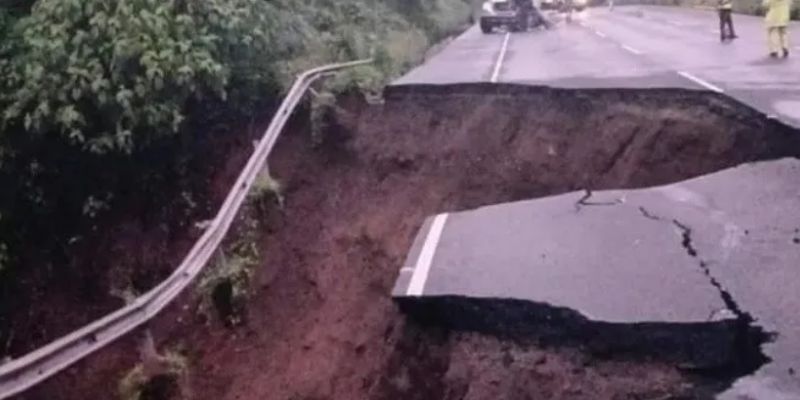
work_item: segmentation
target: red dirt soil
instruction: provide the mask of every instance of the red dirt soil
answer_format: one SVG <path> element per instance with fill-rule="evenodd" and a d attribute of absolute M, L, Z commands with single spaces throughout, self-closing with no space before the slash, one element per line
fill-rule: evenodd
<path fill-rule="evenodd" d="M 262 222 L 262 264 L 256 271 L 244 325 L 232 328 L 197 316 L 195 295 L 188 293 L 151 325 L 162 349 L 177 349 L 189 357 L 191 398 L 203 400 L 320 399 L 634 399 L 704 398 L 708 393 L 694 379 L 659 361 L 595 360 L 574 349 L 556 349 L 473 334 L 421 329 L 400 314 L 389 294 L 414 234 L 427 215 L 585 188 L 600 189 L 649 186 L 680 180 L 754 160 L 790 156 L 800 148 L 797 134 L 723 97 L 679 91 L 573 91 L 513 86 L 464 85 L 389 89 L 384 105 L 366 105 L 356 95 L 342 99 L 321 145 L 315 146 L 304 128 L 284 134 L 270 162 L 272 174 L 285 185 L 286 208 L 270 210 Z M 121 376 L 136 363 L 134 340 L 128 337 L 19 398 L 56 400 L 114 399 Z"/>

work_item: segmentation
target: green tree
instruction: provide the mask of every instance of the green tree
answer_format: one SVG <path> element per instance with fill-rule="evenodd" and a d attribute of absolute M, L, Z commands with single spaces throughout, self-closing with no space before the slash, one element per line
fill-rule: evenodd
<path fill-rule="evenodd" d="M 0 185 L 0 211 L 6 218 L 0 220 L 0 241 L 12 254 L 27 243 L 41 245 L 43 252 L 52 245 L 58 248 L 100 212 L 113 207 L 116 199 L 137 195 L 152 203 L 154 209 L 178 184 L 188 159 L 202 157 L 196 144 L 216 124 L 254 114 L 255 105 L 276 95 L 286 61 L 301 41 L 295 30 L 285 25 L 282 12 L 270 2 L 255 0 L 39 0 L 27 12 L 0 8 Z"/>
<path fill-rule="evenodd" d="M 61 249 L 76 233 L 91 228 L 102 211 L 126 209 L 135 197 L 148 203 L 144 210 L 162 209 L 172 192 L 191 192 L 206 183 L 199 178 L 189 191 L 186 176 L 203 166 L 204 146 L 209 146 L 208 136 L 225 130 L 216 128 L 260 115 L 300 70 L 325 63 L 374 56 L 378 61 L 374 65 L 346 75 L 331 86 L 338 89 L 355 84 L 375 89 L 419 61 L 428 45 L 463 25 L 469 11 L 467 0 L 171 0 L 5 0 L 0 6 L 0 192 L 0 241 L 5 260 L 18 260 L 19 249 L 32 242 L 45 259 L 47 248 Z"/>
<path fill-rule="evenodd" d="M 34 7 L 30 16 L 17 27 L 21 41 L 19 53 L 8 65 L 2 97 L 4 129 L 22 130 L 30 134 L 57 133 L 93 152 L 126 151 L 145 146 L 159 136 L 177 133 L 186 116 L 186 105 L 212 97 L 226 100 L 234 72 L 238 80 L 261 83 L 269 79 L 271 71 L 262 62 L 273 52 L 275 40 L 266 29 L 270 25 L 268 3 L 255 0 L 137 0 L 115 1 L 93 0 L 40 0 Z"/>

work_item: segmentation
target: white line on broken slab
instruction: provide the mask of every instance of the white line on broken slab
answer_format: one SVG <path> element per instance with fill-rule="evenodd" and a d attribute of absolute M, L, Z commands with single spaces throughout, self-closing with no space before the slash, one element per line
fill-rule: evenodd
<path fill-rule="evenodd" d="M 501 48 L 500 53 L 496 61 L 494 69 L 491 77 L 489 82 L 496 83 L 499 77 L 500 73 L 504 60 L 507 51 L 508 43 L 510 38 L 510 34 L 508 31 L 505 35 L 503 43 Z"/>
<path fill-rule="evenodd" d="M 419 256 L 407 290 L 407 296 L 421 296 L 423 292 L 425 284 L 427 280 L 435 252 L 438 246 L 445 223 L 448 217 L 447 213 L 436 215 L 433 221 L 427 235 Z"/>
<path fill-rule="evenodd" d="M 690 80 L 712 91 L 719 93 L 724 93 L 723 89 L 713 84 L 691 74 L 687 72 L 683 71 L 678 71 L 677 73 L 685 78 Z"/>
<path fill-rule="evenodd" d="M 621 47 L 629 52 L 634 54 L 639 55 L 644 54 L 639 50 L 637 49 L 627 45 L 622 44 Z"/>
<path fill-rule="evenodd" d="M 599 31 L 594 31 L 594 33 L 598 36 L 602 38 L 606 38 L 607 36 L 603 33 Z"/>

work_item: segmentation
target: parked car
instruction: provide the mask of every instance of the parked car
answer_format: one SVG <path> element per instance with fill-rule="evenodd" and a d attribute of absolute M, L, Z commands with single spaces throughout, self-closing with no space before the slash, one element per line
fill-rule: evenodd
<path fill-rule="evenodd" d="M 546 23 L 534 5 L 533 0 L 487 0 L 483 5 L 479 24 L 482 32 L 487 34 L 492 32 L 497 28 L 503 27 L 510 31 L 515 32 L 524 31 L 531 27 Z"/>

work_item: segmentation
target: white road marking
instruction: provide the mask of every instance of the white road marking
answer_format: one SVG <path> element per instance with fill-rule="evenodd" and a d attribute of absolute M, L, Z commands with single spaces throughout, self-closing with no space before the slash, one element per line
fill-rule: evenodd
<path fill-rule="evenodd" d="M 501 49 L 500 53 L 496 61 L 494 69 L 491 77 L 489 82 L 496 83 L 499 77 L 500 73 L 504 60 L 507 50 L 510 37 L 510 33 L 506 32 L 504 40 Z"/>
<path fill-rule="evenodd" d="M 422 248 L 409 284 L 407 291 L 407 296 L 421 296 L 423 292 L 428 276 L 435 252 L 438 246 L 444 226 L 448 217 L 447 213 L 436 215 L 432 223 Z"/>
<path fill-rule="evenodd" d="M 665 21 L 669 24 L 674 25 L 672 26 L 681 27 L 685 25 L 681 22 L 670 20 Z"/>
<path fill-rule="evenodd" d="M 642 52 L 637 49 L 634 48 L 627 45 L 622 44 L 621 47 L 626 50 L 634 54 L 639 55 L 643 54 Z"/>
<path fill-rule="evenodd" d="M 606 38 L 607 36 L 603 33 L 599 31 L 594 31 L 594 33 L 598 36 L 602 38 Z"/>
<path fill-rule="evenodd" d="M 712 91 L 719 93 L 724 93 L 723 89 L 715 85 L 684 71 L 678 71 L 677 73 L 685 78 L 690 80 Z"/>

